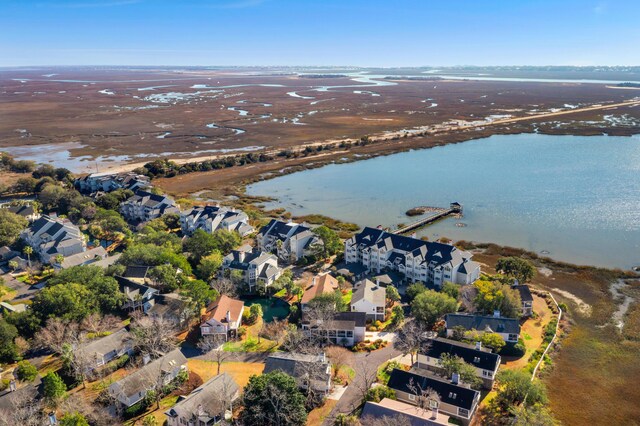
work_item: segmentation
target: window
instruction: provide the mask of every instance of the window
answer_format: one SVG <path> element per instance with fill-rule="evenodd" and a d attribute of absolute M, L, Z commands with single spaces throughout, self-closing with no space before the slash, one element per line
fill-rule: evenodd
<path fill-rule="evenodd" d="M 474 357 L 474 363 L 479 363 L 480 361 L 480 357 Z"/>
<path fill-rule="evenodd" d="M 466 409 L 462 408 L 458 408 L 458 415 L 462 417 L 468 418 L 469 416 L 469 411 Z"/>
<path fill-rule="evenodd" d="M 410 394 L 409 393 L 408 398 L 411 401 L 415 401 L 416 399 L 416 395 L 412 394 Z"/>
<path fill-rule="evenodd" d="M 510 341 L 517 341 L 518 339 L 518 335 L 516 334 L 509 334 L 508 339 Z"/>
<path fill-rule="evenodd" d="M 449 398 L 452 399 L 456 399 L 457 395 L 456 393 L 450 392 L 449 394 Z"/>
<path fill-rule="evenodd" d="M 492 373 L 491 371 L 483 370 L 483 375 L 484 377 L 488 377 L 490 378 L 492 377 Z"/>

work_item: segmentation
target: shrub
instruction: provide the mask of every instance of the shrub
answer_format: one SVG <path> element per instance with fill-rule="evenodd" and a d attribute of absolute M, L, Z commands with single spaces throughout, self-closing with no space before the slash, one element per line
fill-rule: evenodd
<path fill-rule="evenodd" d="M 10 379 L 2 379 L 0 382 L 0 392 L 2 392 L 6 390 L 9 386 L 10 382 Z"/>
<path fill-rule="evenodd" d="M 144 398 L 144 399 L 140 401 L 125 409 L 123 414 L 126 419 L 129 419 L 135 417 L 139 415 L 146 410 L 147 406 L 148 406 L 148 402 L 147 398 Z"/>
<path fill-rule="evenodd" d="M 242 337 L 246 336 L 247 332 L 247 327 L 243 326 L 240 326 L 237 331 L 238 337 L 242 338 Z"/>
<path fill-rule="evenodd" d="M 387 386 L 376 386 L 371 388 L 366 392 L 365 397 L 365 401 L 380 402 L 382 399 L 387 398 L 396 400 L 395 391 Z"/>
<path fill-rule="evenodd" d="M 503 347 L 499 352 L 500 355 L 505 356 L 509 356 L 522 357 L 526 352 L 526 348 L 524 342 L 521 337 L 516 344 L 508 344 Z"/>
<path fill-rule="evenodd" d="M 16 372 L 16 377 L 21 381 L 25 381 L 32 382 L 36 377 L 38 373 L 37 368 L 28 361 L 24 360 L 19 362 L 15 372 Z"/>

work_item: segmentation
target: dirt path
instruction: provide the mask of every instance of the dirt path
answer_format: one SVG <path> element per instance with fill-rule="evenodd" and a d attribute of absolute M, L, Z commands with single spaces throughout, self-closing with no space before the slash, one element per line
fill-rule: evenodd
<path fill-rule="evenodd" d="M 617 310 L 613 313 L 612 318 L 616 327 L 617 327 L 621 332 L 624 326 L 624 317 L 634 299 L 631 297 L 623 293 L 621 290 L 629 285 L 623 280 L 621 279 L 616 281 L 611 284 L 609 289 L 612 294 L 614 301 L 616 301 L 622 298 L 622 303 L 618 306 Z"/>

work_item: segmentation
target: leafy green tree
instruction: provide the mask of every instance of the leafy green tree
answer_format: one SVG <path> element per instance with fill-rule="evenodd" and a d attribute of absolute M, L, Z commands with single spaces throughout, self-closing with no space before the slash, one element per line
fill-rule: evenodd
<path fill-rule="evenodd" d="M 63 203 L 63 199 L 67 196 L 67 190 L 64 188 L 56 184 L 49 184 L 44 186 L 38 195 L 38 199 L 42 206 L 45 211 L 57 210 L 61 207 Z"/>
<path fill-rule="evenodd" d="M 179 291 L 180 295 L 190 300 L 194 305 L 194 307 L 198 310 L 206 306 L 219 296 L 218 292 L 208 284 L 200 280 L 187 280 Z"/>
<path fill-rule="evenodd" d="M 407 287 L 406 293 L 409 299 L 412 300 L 419 294 L 425 292 L 427 289 L 423 282 L 417 282 L 412 284 Z"/>
<path fill-rule="evenodd" d="M 17 378 L 21 381 L 26 381 L 30 382 L 34 381 L 37 376 L 38 372 L 37 368 L 27 360 L 24 360 L 19 362 L 16 368 L 15 373 Z"/>
<path fill-rule="evenodd" d="M 394 329 L 400 326 L 401 326 L 404 321 L 405 317 L 403 308 L 401 306 L 397 305 L 393 307 L 392 312 L 391 322 L 390 325 L 392 329 Z"/>
<path fill-rule="evenodd" d="M 97 208 L 89 226 L 90 231 L 95 237 L 113 240 L 122 236 L 129 236 L 131 232 L 127 223 L 121 215 L 116 211 L 112 210 L 108 210 L 101 208 Z"/>
<path fill-rule="evenodd" d="M 400 300 L 400 295 L 396 287 L 392 285 L 390 285 L 386 287 L 386 299 L 392 303 L 396 302 Z"/>
<path fill-rule="evenodd" d="M 217 248 L 217 242 L 213 235 L 201 229 L 197 229 L 183 244 L 183 249 L 190 254 L 195 263 L 199 263 L 200 259 L 209 255 Z"/>
<path fill-rule="evenodd" d="M 322 244 L 318 244 L 316 248 L 316 254 L 318 257 L 325 258 L 332 256 L 340 252 L 343 248 L 342 243 L 337 233 L 333 230 L 324 225 L 323 225 L 313 229 L 313 233 L 322 241 Z"/>
<path fill-rule="evenodd" d="M 424 323 L 428 327 L 433 327 L 435 324 L 444 314 L 449 313 L 456 312 L 458 308 L 458 302 L 447 294 L 440 293 L 433 290 L 427 290 L 417 295 L 411 303 L 411 310 L 416 319 Z"/>
<path fill-rule="evenodd" d="M 222 253 L 225 254 L 238 247 L 242 244 L 242 239 L 240 235 L 236 232 L 219 229 L 212 234 L 213 240 L 215 244 L 213 248 L 214 250 L 216 249 Z"/>
<path fill-rule="evenodd" d="M 559 423 L 556 422 L 548 408 L 541 404 L 537 404 L 532 406 L 521 405 L 513 407 L 509 410 L 513 418 L 512 426 L 555 426 Z"/>
<path fill-rule="evenodd" d="M 220 252 L 215 249 L 211 254 L 201 259 L 196 270 L 197 273 L 200 278 L 208 282 L 215 278 L 219 271 L 221 267 L 223 262 L 223 258 Z"/>
<path fill-rule="evenodd" d="M 500 352 L 502 348 L 506 345 L 506 343 L 500 334 L 496 333 L 483 333 L 479 339 L 484 346 L 491 348 L 496 352 Z"/>
<path fill-rule="evenodd" d="M 33 253 L 33 248 L 29 246 L 25 246 L 23 249 L 23 253 L 28 257 L 28 263 L 30 269 L 31 267 L 31 256 Z"/>
<path fill-rule="evenodd" d="M 496 377 L 496 381 L 498 386 L 498 392 L 496 398 L 497 403 L 504 409 L 506 409 L 517 406 L 523 403 L 530 406 L 540 403 L 544 405 L 547 401 L 546 390 L 543 384 L 537 380 L 531 381 L 531 376 L 523 370 L 504 369 L 499 371 Z"/>
<path fill-rule="evenodd" d="M 382 399 L 387 398 L 392 399 L 396 399 L 395 390 L 383 385 L 381 386 L 376 386 L 371 388 L 366 392 L 364 400 L 379 403 Z"/>
<path fill-rule="evenodd" d="M 454 283 L 447 281 L 443 284 L 443 285 L 441 289 L 442 292 L 457 300 L 459 295 L 459 286 Z"/>
<path fill-rule="evenodd" d="M 20 234 L 28 225 L 28 221 L 19 215 L 13 213 L 7 209 L 0 208 L 0 246 L 7 246 L 11 245 L 16 241 Z"/>
<path fill-rule="evenodd" d="M 40 329 L 40 320 L 31 309 L 21 312 L 13 312 L 5 315 L 6 321 L 17 329 L 19 335 L 24 338 L 29 339 Z"/>
<path fill-rule="evenodd" d="M 56 317 L 75 321 L 79 321 L 86 317 L 92 313 L 98 312 L 98 307 L 96 299 L 92 293 L 83 285 L 76 283 L 67 283 L 48 286 L 35 295 L 33 300 L 32 309 L 40 319 L 42 323 L 47 319 Z"/>
<path fill-rule="evenodd" d="M 143 244 L 137 243 L 128 246 L 119 259 L 119 263 L 129 266 L 132 265 L 140 265 L 155 266 L 162 265 L 167 263 L 171 264 L 174 268 L 180 268 L 185 274 L 190 275 L 192 271 L 191 266 L 185 257 L 180 254 L 175 253 L 171 248 L 165 247 L 161 247 L 151 244 Z"/>
<path fill-rule="evenodd" d="M 451 355 L 447 353 L 443 353 L 440 358 L 439 363 L 443 373 L 444 377 L 450 379 L 454 373 L 459 374 L 461 380 L 475 389 L 479 389 L 482 384 L 482 379 L 476 375 L 476 368 L 472 365 L 467 363 L 460 357 L 456 355 Z"/>
<path fill-rule="evenodd" d="M 160 288 L 164 292 L 170 292 L 174 291 L 182 286 L 185 280 L 183 274 L 178 273 L 175 267 L 169 264 L 163 264 L 154 267 L 149 270 L 149 278 L 153 281 L 154 285 Z"/>
<path fill-rule="evenodd" d="M 497 281 L 477 280 L 474 285 L 478 292 L 474 300 L 474 304 L 477 310 L 485 314 L 492 314 L 495 310 L 500 311 L 501 316 L 511 318 L 519 318 L 521 307 L 521 299 L 518 291 L 508 286 Z"/>
<path fill-rule="evenodd" d="M 181 227 L 180 222 L 180 215 L 175 213 L 171 213 L 169 214 L 165 214 L 162 218 L 163 221 L 169 230 L 178 229 Z"/>
<path fill-rule="evenodd" d="M 67 388 L 64 382 L 60 376 L 55 372 L 50 372 L 42 378 L 43 387 L 43 393 L 45 397 L 51 404 L 55 406 L 62 399 L 66 397 Z"/>
<path fill-rule="evenodd" d="M 262 318 L 263 314 L 262 306 L 261 305 L 256 303 L 251 305 L 249 310 L 250 314 L 250 319 L 251 323 L 255 323 L 259 318 Z"/>
<path fill-rule="evenodd" d="M 293 377 L 279 371 L 274 371 L 260 376 L 252 375 L 244 389 L 242 401 L 244 407 L 240 419 L 243 424 L 251 425 L 278 426 L 301 426 L 306 424 L 307 416 L 305 408 L 305 399 Z"/>
<path fill-rule="evenodd" d="M 16 361 L 20 358 L 19 351 L 14 339 L 19 335 L 16 327 L 8 323 L 4 318 L 0 318 L 0 362 L 9 363 Z"/>
<path fill-rule="evenodd" d="M 124 297 L 120 291 L 117 281 L 112 277 L 106 276 L 102 267 L 88 265 L 86 266 L 78 266 L 66 269 L 61 271 L 49 279 L 48 285 L 53 286 L 60 284 L 64 285 L 68 283 L 79 283 L 88 290 L 91 295 L 90 299 L 84 302 L 104 313 L 109 313 L 118 310 L 123 303 Z"/>
<path fill-rule="evenodd" d="M 496 270 L 501 271 L 508 276 L 517 279 L 519 283 L 523 284 L 531 280 L 535 275 L 536 269 L 532 263 L 524 259 L 517 257 L 505 257 L 499 259 L 496 264 Z"/>
<path fill-rule="evenodd" d="M 59 426 L 88 426 L 90 425 L 85 416 L 77 411 L 72 413 L 67 413 L 62 416 L 59 421 Z"/>

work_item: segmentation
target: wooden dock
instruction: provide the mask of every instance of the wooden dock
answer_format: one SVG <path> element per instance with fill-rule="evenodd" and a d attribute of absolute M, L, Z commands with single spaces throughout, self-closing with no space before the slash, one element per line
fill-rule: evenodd
<path fill-rule="evenodd" d="M 404 234 L 434 222 L 452 214 L 457 214 L 462 213 L 462 205 L 455 202 L 450 204 L 450 206 L 448 209 L 444 208 L 438 211 L 434 212 L 428 216 L 420 219 L 405 226 L 396 230 L 391 231 L 391 233 L 399 235 Z"/>

